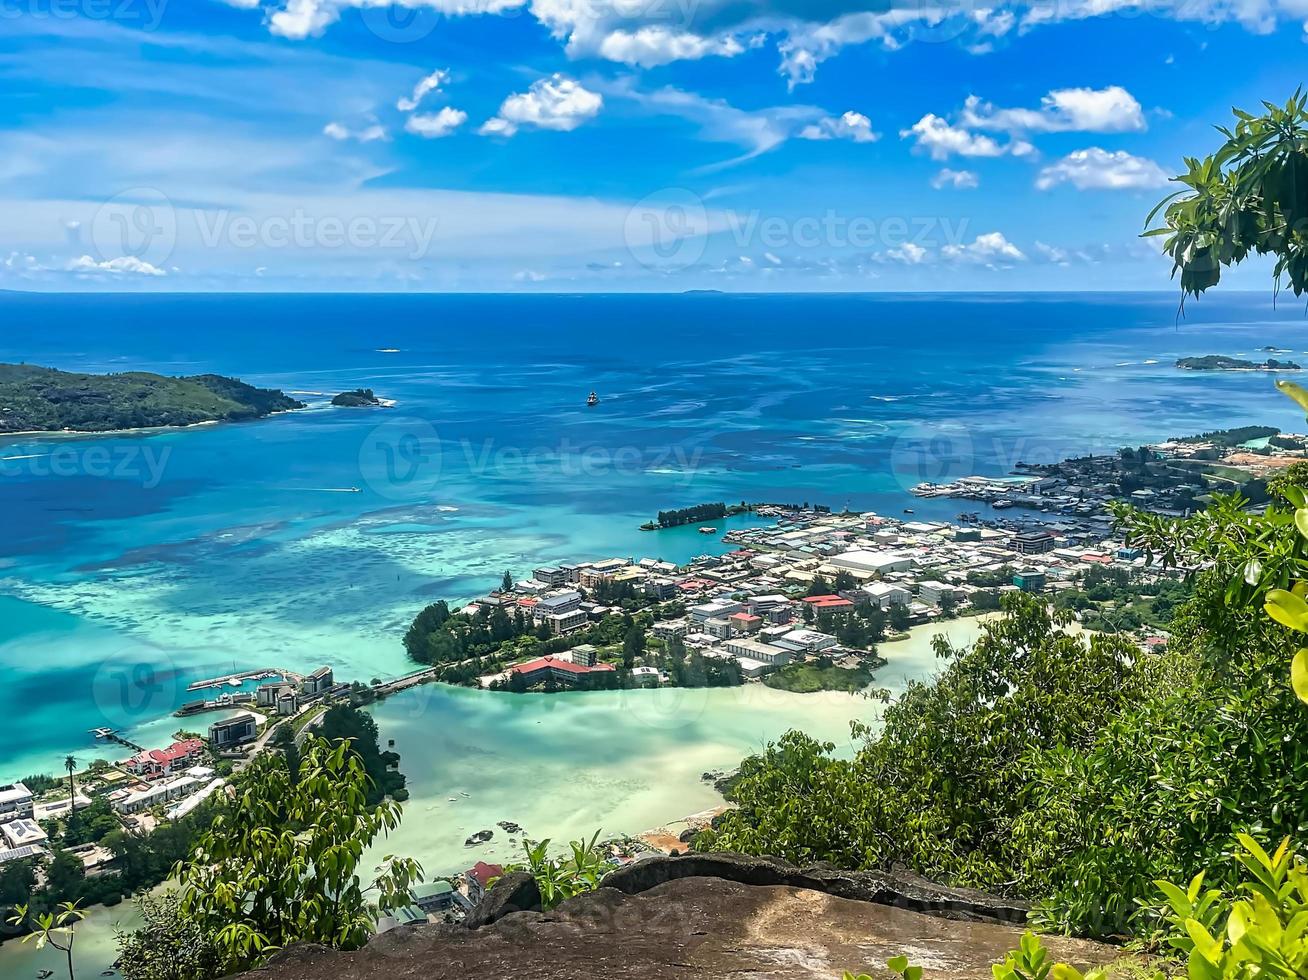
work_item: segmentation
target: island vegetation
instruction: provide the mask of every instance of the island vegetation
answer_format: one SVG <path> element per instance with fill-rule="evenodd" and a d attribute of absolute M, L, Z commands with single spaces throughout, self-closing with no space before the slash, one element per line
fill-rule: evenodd
<path fill-rule="evenodd" d="M 792 663 L 766 675 L 762 681 L 768 687 L 793 693 L 803 694 L 830 691 L 857 693 L 869 687 L 875 677 L 875 665 L 862 661 L 851 667 L 837 665 L 828 658 L 819 657 L 814 663 Z"/>
<path fill-rule="evenodd" d="M 379 407 L 382 403 L 371 388 L 360 388 L 336 394 L 331 401 L 332 405 L 338 407 Z"/>
<path fill-rule="evenodd" d="M 1205 356 L 1183 357 L 1176 361 L 1176 368 L 1188 370 L 1219 371 L 1293 371 L 1302 370 L 1299 364 L 1289 361 L 1280 361 L 1270 358 L 1262 362 L 1250 361 L 1222 355 L 1207 355 Z"/>
<path fill-rule="evenodd" d="M 707 522 L 750 512 L 753 508 L 743 500 L 738 504 L 728 505 L 722 502 L 706 503 L 684 508 L 658 512 L 655 520 L 641 526 L 641 530 L 657 530 Z"/>
<path fill-rule="evenodd" d="M 257 388 L 233 378 L 210 374 L 175 378 L 142 372 L 93 375 L 20 364 L 4 364 L 0 366 L 0 432 L 63 431 L 94 433 L 148 427 L 195 425 L 204 422 L 249 420 L 304 407 L 303 403 L 277 390 Z"/>

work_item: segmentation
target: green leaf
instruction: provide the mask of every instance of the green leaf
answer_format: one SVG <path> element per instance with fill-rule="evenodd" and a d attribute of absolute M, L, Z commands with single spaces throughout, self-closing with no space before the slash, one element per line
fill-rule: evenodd
<path fill-rule="evenodd" d="M 1298 650 L 1291 663 L 1291 685 L 1297 697 L 1308 705 L 1308 647 Z"/>
<path fill-rule="evenodd" d="M 1284 394 L 1291 399 L 1308 413 L 1308 390 L 1293 382 L 1283 379 L 1278 379 L 1275 383 L 1276 387 Z"/>
<path fill-rule="evenodd" d="M 1267 593 L 1264 608 L 1268 615 L 1275 621 L 1288 628 L 1301 632 L 1308 632 L 1308 602 L 1289 591 L 1278 589 Z"/>

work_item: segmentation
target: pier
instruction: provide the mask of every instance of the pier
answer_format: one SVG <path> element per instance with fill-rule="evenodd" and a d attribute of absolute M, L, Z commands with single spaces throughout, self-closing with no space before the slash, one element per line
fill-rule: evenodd
<path fill-rule="evenodd" d="M 303 680 L 302 675 L 288 670 L 273 668 L 261 668 L 198 681 L 189 684 L 187 688 L 188 692 L 221 687 L 238 687 L 247 681 L 277 678 L 290 682 L 298 684 Z"/>
<path fill-rule="evenodd" d="M 136 752 L 140 752 L 145 751 L 144 747 L 120 735 L 116 730 L 105 727 L 90 730 L 98 741 L 107 741 L 116 743 L 131 749 Z"/>

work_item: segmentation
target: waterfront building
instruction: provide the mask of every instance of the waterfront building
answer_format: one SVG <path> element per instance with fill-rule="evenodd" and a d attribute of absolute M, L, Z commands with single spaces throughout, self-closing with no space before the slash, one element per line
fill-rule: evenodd
<path fill-rule="evenodd" d="M 955 586 L 935 580 L 927 580 L 919 584 L 919 597 L 922 602 L 932 606 L 940 606 L 945 597 L 955 598 L 960 590 Z"/>
<path fill-rule="evenodd" d="M 552 615 L 568 613 L 580 608 L 583 600 L 582 594 L 574 590 L 569 590 L 538 598 L 536 603 L 535 610 L 538 617 L 544 617 Z"/>
<path fill-rule="evenodd" d="M 118 790 L 108 796 L 110 803 L 118 812 L 129 815 L 143 811 L 160 804 L 181 798 L 195 791 L 199 785 L 198 781 L 188 776 L 182 776 L 175 779 L 157 783 L 138 790 Z"/>
<path fill-rule="evenodd" d="M 137 776 L 148 779 L 156 779 L 193 766 L 204 755 L 204 742 L 197 737 L 174 742 L 165 749 L 145 750 L 136 754 L 123 764 L 123 768 Z"/>
<path fill-rule="evenodd" d="M 520 676 L 529 687 L 537 683 L 541 683 L 551 679 L 560 684 L 575 687 L 589 679 L 591 674 L 616 672 L 611 664 L 598 664 L 592 667 L 585 666 L 551 656 L 547 656 L 510 668 L 509 674 Z"/>
<path fill-rule="evenodd" d="M 257 734 L 257 721 L 254 715 L 246 713 L 233 718 L 211 724 L 208 730 L 209 741 L 214 748 L 220 750 L 234 747 L 255 738 Z"/>
<path fill-rule="evenodd" d="M 630 673 L 633 681 L 637 686 L 646 687 L 656 687 L 660 685 L 661 681 L 661 676 L 658 668 L 647 666 L 639 666 L 633 668 Z"/>
<path fill-rule="evenodd" d="M 864 586 L 862 591 L 868 595 L 872 603 L 885 611 L 895 605 L 907 606 L 911 603 L 912 597 L 910 591 L 902 586 L 888 582 L 878 581 Z"/>
<path fill-rule="evenodd" d="M 565 573 L 565 584 L 579 584 L 581 572 L 584 566 L 579 564 L 562 563 L 558 567 Z"/>
<path fill-rule="evenodd" d="M 295 685 L 285 681 L 280 681 L 259 686 L 256 691 L 256 706 L 270 711 L 275 711 L 283 694 L 295 690 Z"/>
<path fill-rule="evenodd" d="M 774 641 L 775 645 L 794 652 L 809 653 L 817 653 L 835 646 L 837 642 L 835 637 L 818 631 L 803 629 L 790 631 Z"/>
<path fill-rule="evenodd" d="M 304 695 L 312 697 L 324 694 L 334 686 L 334 674 L 331 667 L 323 666 L 311 673 L 301 684 L 301 691 Z"/>
<path fill-rule="evenodd" d="M 569 583 L 569 572 L 562 567 L 550 566 L 533 570 L 532 576 L 536 581 L 552 587 L 560 587 Z"/>
<path fill-rule="evenodd" d="M 6 822 L 17 819 L 31 818 L 34 813 L 34 795 L 21 781 L 5 785 L 0 785 L 0 823 Z"/>
<path fill-rule="evenodd" d="M 299 709 L 299 696 L 297 691 L 292 686 L 282 692 L 278 698 L 276 706 L 277 715 L 287 717 L 295 715 Z"/>
<path fill-rule="evenodd" d="M 412 891 L 415 904 L 424 914 L 440 913 L 453 907 L 455 903 L 454 890 L 448 881 L 436 880 L 415 886 Z"/>
<path fill-rule="evenodd" d="M 761 642 L 753 639 L 741 638 L 729 640 L 723 644 L 723 649 L 737 658 L 748 658 L 770 666 L 782 666 L 791 662 L 793 658 L 792 651 L 779 646 Z"/>

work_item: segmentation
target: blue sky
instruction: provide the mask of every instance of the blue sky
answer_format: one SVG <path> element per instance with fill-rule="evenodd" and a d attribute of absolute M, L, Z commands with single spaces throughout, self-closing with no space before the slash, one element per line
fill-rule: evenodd
<path fill-rule="evenodd" d="M 621 291 L 714 288 L 728 290 L 1169 289 L 1169 263 L 1137 233 L 1184 156 L 1211 151 L 1231 106 L 1285 99 L 1304 78 L 1306 0 L 1042 0 L 1034 2 L 902 0 L 407 0 L 404 7 L 373 0 L 1 0 L 0 26 L 0 289 Z M 1232 276 L 1233 286 L 1269 287 L 1266 265 Z"/>

